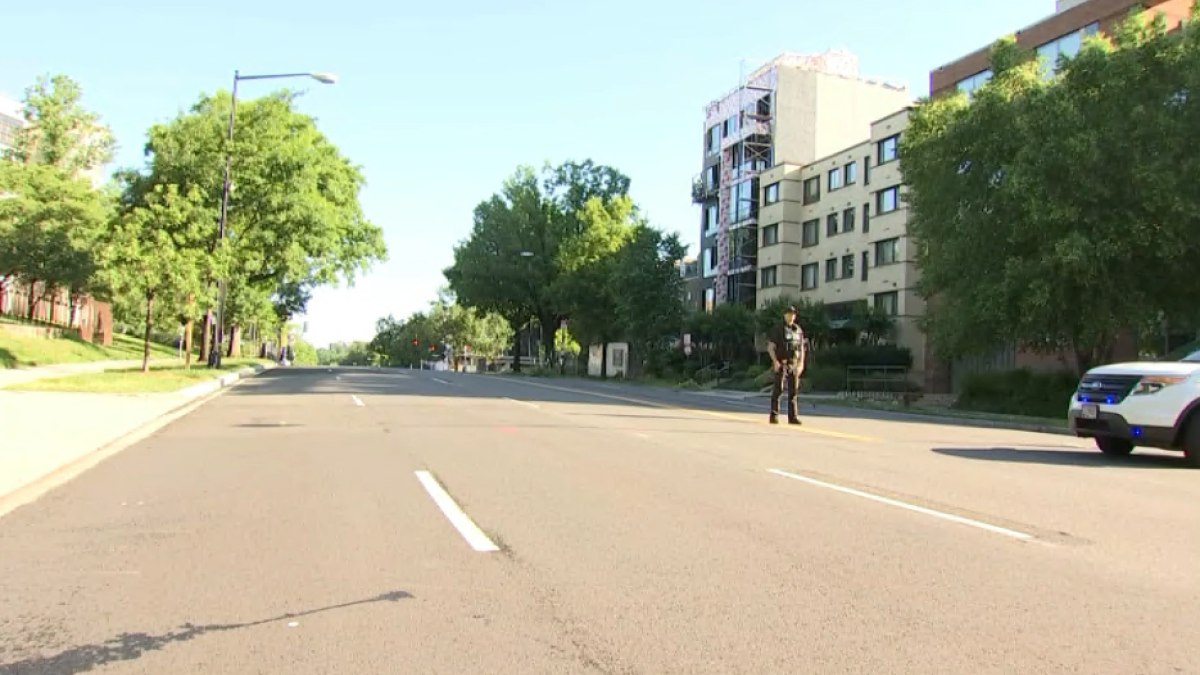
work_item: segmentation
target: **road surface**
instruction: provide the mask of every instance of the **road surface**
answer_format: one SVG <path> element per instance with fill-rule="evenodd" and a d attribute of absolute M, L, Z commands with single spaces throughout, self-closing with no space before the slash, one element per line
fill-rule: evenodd
<path fill-rule="evenodd" d="M 606 384 L 415 371 L 280 369 L 252 379 L 34 502 L 0 518 L 0 675 L 94 673 L 459 673 L 984 675 L 1020 673 L 1155 674 L 1200 672 L 1200 476 L 1171 455 L 1148 452 L 1117 462 L 1070 437 L 871 419 L 809 416 L 801 429 L 765 425 L 763 412 L 690 394 Z"/>

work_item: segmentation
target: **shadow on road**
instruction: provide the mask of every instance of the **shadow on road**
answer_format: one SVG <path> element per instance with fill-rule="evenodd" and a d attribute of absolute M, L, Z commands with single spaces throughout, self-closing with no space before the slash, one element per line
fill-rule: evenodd
<path fill-rule="evenodd" d="M 414 597 L 405 591 L 393 591 L 371 598 L 244 623 L 204 625 L 200 626 L 186 624 L 178 630 L 159 635 L 143 633 L 124 633 L 101 644 L 76 646 L 51 656 L 33 657 L 20 661 L 0 665 L 0 675 L 71 675 L 85 672 L 110 663 L 135 660 L 150 652 L 161 650 L 173 643 L 185 642 L 209 633 L 237 630 L 354 606 L 380 602 L 396 602 Z"/>
<path fill-rule="evenodd" d="M 1000 448 L 933 448 L 932 451 L 939 454 L 969 459 L 1005 462 L 1107 468 L 1182 468 L 1186 466 L 1181 457 L 1159 454 L 1135 454 L 1125 457 L 1111 457 L 1095 451 Z"/>

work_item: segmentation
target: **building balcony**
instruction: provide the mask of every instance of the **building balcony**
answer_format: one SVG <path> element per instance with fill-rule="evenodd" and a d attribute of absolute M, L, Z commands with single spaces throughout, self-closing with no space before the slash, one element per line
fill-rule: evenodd
<path fill-rule="evenodd" d="M 718 186 L 708 183 L 699 177 L 693 178 L 692 189 L 692 202 L 698 204 L 703 203 L 717 196 Z"/>

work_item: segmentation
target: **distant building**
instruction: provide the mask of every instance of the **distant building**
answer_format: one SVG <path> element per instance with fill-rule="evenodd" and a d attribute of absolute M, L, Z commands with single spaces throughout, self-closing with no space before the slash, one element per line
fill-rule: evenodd
<path fill-rule="evenodd" d="M 871 132 L 872 122 L 906 107 L 912 101 L 904 87 L 859 77 L 857 57 L 844 49 L 812 55 L 784 53 L 749 74 L 737 88 L 709 104 L 705 112 L 702 173 L 693 183 L 693 201 L 701 206 L 701 251 L 702 305 L 710 309 L 721 302 L 737 302 L 754 308 L 759 275 L 758 254 L 759 173 L 782 164 L 802 166 L 864 141 Z"/>
<path fill-rule="evenodd" d="M 22 104 L 0 93 L 0 150 L 11 148 L 15 141 L 17 133 L 23 125 Z"/>
<path fill-rule="evenodd" d="M 1163 13 L 1169 28 L 1174 29 L 1188 17 L 1192 0 L 1058 0 L 1055 14 L 1015 32 L 1017 43 L 1024 48 L 1033 49 L 1043 58 L 1047 76 L 1051 74 L 1059 56 L 1073 56 L 1079 51 L 1085 38 L 1097 32 L 1107 33 L 1112 27 L 1125 19 L 1131 10 L 1137 7 L 1144 8 L 1150 15 Z M 992 77 L 989 59 L 990 44 L 930 72 L 930 92 L 935 97 L 956 91 L 970 93 Z"/>

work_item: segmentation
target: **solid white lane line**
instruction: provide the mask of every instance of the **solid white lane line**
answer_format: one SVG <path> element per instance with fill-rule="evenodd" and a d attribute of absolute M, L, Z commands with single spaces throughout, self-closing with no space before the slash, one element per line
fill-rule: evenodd
<path fill-rule="evenodd" d="M 452 384 L 448 381 L 438 378 L 432 378 L 433 380 L 434 381 L 444 385 L 450 385 Z"/>
<path fill-rule="evenodd" d="M 1016 539 L 1023 540 L 1033 539 L 1033 535 L 946 513 L 842 486 L 787 472 L 776 469 L 769 469 L 771 473 L 856 496 L 919 513 L 977 528 Z"/>
<path fill-rule="evenodd" d="M 351 395 L 351 397 L 356 405 L 357 406 L 362 407 L 365 405 L 363 401 L 358 397 L 355 395 Z"/>
<path fill-rule="evenodd" d="M 471 547 L 477 552 L 494 552 L 500 550 L 455 502 L 452 498 L 431 474 L 427 471 L 415 471 L 416 476 L 438 506 Z"/>
<path fill-rule="evenodd" d="M 504 397 L 504 400 L 517 404 L 524 405 L 536 409 L 540 409 L 539 405 L 529 402 L 508 397 Z"/>

